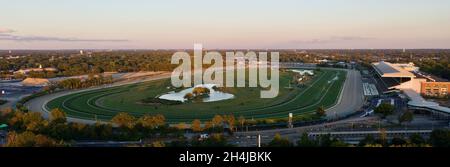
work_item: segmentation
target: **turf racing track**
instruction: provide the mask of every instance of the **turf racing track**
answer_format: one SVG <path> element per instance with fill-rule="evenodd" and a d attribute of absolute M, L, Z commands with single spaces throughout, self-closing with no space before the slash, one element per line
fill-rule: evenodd
<path fill-rule="evenodd" d="M 137 83 L 128 84 L 74 91 L 40 97 L 31 101 L 26 104 L 31 111 L 39 111 L 46 114 L 53 108 L 60 108 L 67 113 L 70 121 L 90 123 L 96 122 L 92 120 L 109 120 L 119 112 L 127 112 L 137 117 L 141 116 L 148 113 L 153 114 L 163 114 L 169 123 L 189 122 L 194 119 L 209 120 L 216 114 L 222 114 L 226 111 L 212 111 L 204 112 L 193 109 L 193 111 L 179 111 L 175 109 L 160 110 L 150 111 L 144 107 L 132 108 L 135 106 L 126 106 L 125 108 L 115 107 L 104 103 L 105 98 L 117 98 L 127 93 L 132 93 L 140 94 L 134 89 L 144 86 L 152 86 L 156 81 L 165 80 L 161 77 L 153 80 Z M 327 108 L 327 115 L 333 115 L 342 112 L 348 112 L 362 105 L 362 94 L 359 90 L 358 85 L 359 73 L 351 70 L 323 70 L 323 72 L 304 89 L 295 92 L 287 98 L 282 101 L 265 106 L 256 106 L 240 109 L 236 107 L 229 109 L 235 116 L 243 116 L 247 118 L 261 119 L 274 118 L 285 118 L 290 113 L 294 113 L 295 116 L 312 113 L 320 106 Z M 353 96 L 347 101 L 346 96 Z"/>

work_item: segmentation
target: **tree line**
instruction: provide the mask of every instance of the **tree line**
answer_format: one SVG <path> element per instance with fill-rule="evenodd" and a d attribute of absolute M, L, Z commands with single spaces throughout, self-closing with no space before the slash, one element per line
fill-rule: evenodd
<path fill-rule="evenodd" d="M 105 84 L 109 84 L 113 83 L 113 79 L 112 76 L 95 75 L 91 74 L 89 74 L 87 79 L 83 80 L 79 78 L 73 78 L 65 79 L 56 83 L 56 85 L 50 86 L 49 90 L 50 89 L 54 89 L 58 87 L 58 88 L 65 89 L 77 89 L 86 88 L 90 87 L 103 85 Z"/>
<path fill-rule="evenodd" d="M 0 73 L 3 77 L 9 74 L 13 74 L 10 71 L 28 68 L 36 68 L 41 65 L 44 67 L 53 67 L 58 69 L 58 72 L 54 73 L 50 72 L 31 72 L 29 77 L 49 78 L 57 76 L 72 76 L 83 75 L 92 73 L 96 74 L 106 72 L 126 72 L 149 71 L 170 71 L 177 66 L 170 64 L 171 57 L 174 51 L 165 51 L 162 50 L 158 51 L 115 51 L 111 52 L 103 51 L 97 51 L 93 52 L 88 55 L 81 55 L 70 52 L 41 52 L 21 53 L 21 57 L 17 59 L 3 59 L 0 62 Z"/>
<path fill-rule="evenodd" d="M 170 63 L 171 57 L 177 50 L 125 50 L 123 51 L 93 51 L 88 54 L 81 55 L 73 51 L 33 51 L 27 52 L 25 51 L 14 54 L 22 56 L 17 59 L 3 59 L 0 62 L 0 77 L 10 74 L 9 70 L 16 70 L 24 68 L 37 68 L 40 64 L 44 67 L 53 67 L 59 70 L 57 73 L 47 72 L 34 72 L 30 74 L 36 77 L 73 76 L 92 73 L 115 72 L 157 71 L 170 71 L 177 66 Z M 362 49 L 356 50 L 268 50 L 271 51 L 278 51 L 280 54 L 280 62 L 294 62 L 315 63 L 322 59 L 337 61 L 349 62 L 353 61 L 368 65 L 373 62 L 384 60 L 395 63 L 402 63 L 413 62 L 420 67 L 426 72 L 448 79 L 450 75 L 449 61 L 450 57 L 450 50 L 430 49 L 400 50 L 401 49 L 373 50 Z M 220 53 L 225 57 L 225 51 L 220 51 Z M 255 50 L 255 52 L 267 50 Z M 242 50 L 245 54 L 248 51 Z M 188 51 L 192 55 L 192 50 Z"/>
<path fill-rule="evenodd" d="M 191 128 L 183 123 L 178 124 L 174 126 L 169 126 L 164 116 L 160 114 L 156 115 L 147 115 L 137 118 L 127 113 L 123 112 L 119 113 L 109 121 L 105 122 L 98 122 L 94 124 L 85 124 L 72 122 L 68 122 L 65 112 L 57 108 L 50 111 L 49 120 L 43 118 L 41 113 L 23 111 L 19 109 L 14 110 L 10 109 L 1 110 L 0 121 L 8 124 L 10 132 L 8 133 L 6 146 L 70 146 L 74 141 L 87 140 L 106 140 L 133 141 L 150 139 L 158 137 L 183 138 L 183 134 L 188 131 L 197 132 L 224 133 L 224 124 L 229 124 L 228 128 L 233 130 L 235 122 L 234 116 L 227 115 L 221 116 L 217 115 L 203 127 L 197 124 L 197 120 L 194 120 Z M 223 138 L 219 135 L 213 139 L 200 142 L 196 141 L 196 145 L 202 145 L 206 142 L 223 143 Z"/>
<path fill-rule="evenodd" d="M 180 146 L 184 147 L 189 146 L 231 146 L 222 134 L 225 132 L 231 133 L 240 126 L 242 128 L 245 124 L 246 119 L 242 117 L 236 118 L 232 115 L 216 115 L 211 120 L 203 123 L 197 119 L 192 121 L 190 128 L 186 123 L 181 123 L 171 126 L 167 124 L 164 115 L 147 115 L 137 118 L 127 113 L 119 113 L 108 122 L 98 122 L 93 125 L 70 122 L 68 123 L 66 113 L 59 109 L 53 109 L 50 113 L 48 120 L 44 119 L 40 113 L 34 112 L 26 112 L 18 110 L 7 109 L 1 111 L 0 122 L 4 122 L 9 125 L 10 131 L 7 136 L 6 146 L 22 147 L 33 146 L 70 146 L 74 141 L 81 140 L 105 140 L 134 141 L 142 139 L 167 138 L 176 139 L 170 142 L 165 142 L 162 140 L 158 140 L 145 144 L 144 146 L 160 147 L 167 146 Z M 433 131 L 428 140 L 419 135 L 412 135 L 408 138 L 394 138 L 388 141 L 385 130 L 381 129 L 379 137 L 370 135 L 366 136 L 357 146 L 364 147 L 404 147 L 415 146 L 426 147 L 430 146 L 439 147 L 450 147 L 450 131 L 438 129 Z M 329 135 L 323 135 L 313 140 L 305 133 L 294 143 L 278 134 L 274 137 L 272 141 L 262 146 L 268 147 L 290 147 L 294 146 L 307 147 L 342 147 L 353 146 Z M 183 134 L 187 132 L 199 133 L 206 132 L 213 135 L 205 139 L 197 138 L 188 141 Z"/>

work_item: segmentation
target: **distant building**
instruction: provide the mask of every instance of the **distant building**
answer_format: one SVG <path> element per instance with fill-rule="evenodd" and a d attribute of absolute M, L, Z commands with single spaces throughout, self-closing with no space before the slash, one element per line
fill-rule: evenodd
<path fill-rule="evenodd" d="M 41 72 L 45 71 L 56 72 L 58 71 L 58 69 L 49 67 L 50 68 L 42 68 L 41 64 L 40 67 L 41 68 L 35 68 L 21 69 L 19 70 L 14 72 L 14 74 L 19 74 L 26 75 L 31 72 Z"/>
<path fill-rule="evenodd" d="M 421 85 L 421 94 L 427 96 L 440 97 L 444 97 L 448 95 L 448 91 L 450 90 L 450 82 L 422 82 Z"/>
<path fill-rule="evenodd" d="M 19 59 L 20 57 L 21 56 L 16 56 L 8 55 L 10 56 L 6 57 L 6 59 Z"/>
<path fill-rule="evenodd" d="M 321 59 L 323 60 L 317 60 L 317 62 L 322 63 L 328 63 L 330 61 L 326 59 Z"/>

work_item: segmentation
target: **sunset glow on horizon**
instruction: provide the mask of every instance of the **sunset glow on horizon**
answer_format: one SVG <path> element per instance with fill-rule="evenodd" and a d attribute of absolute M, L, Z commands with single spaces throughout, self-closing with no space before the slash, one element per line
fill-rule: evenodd
<path fill-rule="evenodd" d="M 76 49 L 80 48 L 91 49 L 169 49 L 192 48 L 194 43 L 202 43 L 206 48 L 229 49 L 335 49 L 420 48 L 450 48 L 450 0 L 395 0 L 288 0 L 284 1 L 266 0 L 250 0 L 245 2 L 236 0 L 220 1 L 195 0 L 191 1 L 176 0 L 154 1 L 132 0 L 134 1 L 106 0 L 89 1 L 85 0 L 41 0 L 37 1 L 27 0 L 8 1 L 0 0 L 2 5 L 0 12 L 0 49 Z"/>

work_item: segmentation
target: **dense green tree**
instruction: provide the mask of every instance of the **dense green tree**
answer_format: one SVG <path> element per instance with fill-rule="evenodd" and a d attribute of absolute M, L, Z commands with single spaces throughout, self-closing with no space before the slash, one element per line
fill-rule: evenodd
<path fill-rule="evenodd" d="M 193 95 L 196 96 L 207 94 L 211 93 L 209 92 L 211 91 L 207 88 L 203 87 L 195 87 L 192 92 Z"/>
<path fill-rule="evenodd" d="M 414 116 L 414 114 L 412 112 L 408 111 L 405 112 L 399 116 L 398 120 L 400 124 L 405 123 L 403 122 L 409 123 L 413 120 Z"/>
<path fill-rule="evenodd" d="M 316 141 L 309 139 L 309 137 L 307 133 L 303 133 L 301 137 L 300 136 L 300 140 L 297 141 L 297 146 L 300 147 L 316 147 L 318 146 L 316 142 Z"/>
<path fill-rule="evenodd" d="M 35 112 L 28 112 L 24 114 L 22 118 L 23 124 L 24 127 L 25 125 L 25 129 L 29 131 L 34 132 L 36 133 L 41 131 L 44 130 L 45 126 L 47 123 L 47 121 L 42 118 L 41 113 Z"/>
<path fill-rule="evenodd" d="M 433 130 L 430 136 L 430 143 L 431 143 L 433 147 L 450 147 L 450 132 L 449 130 L 437 129 L 438 130 Z"/>
<path fill-rule="evenodd" d="M 111 119 L 111 122 L 115 124 L 120 127 L 125 127 L 131 129 L 133 128 L 136 123 L 136 121 L 135 117 L 125 112 L 121 112 L 119 113 Z"/>
<path fill-rule="evenodd" d="M 195 147 L 229 147 L 232 145 L 228 144 L 228 143 L 226 139 L 223 135 L 217 133 L 213 133 L 215 134 L 210 135 L 210 137 L 206 139 L 202 140 L 194 139 L 192 140 L 191 145 Z"/>
<path fill-rule="evenodd" d="M 196 119 L 192 121 L 191 129 L 195 132 L 199 132 L 202 131 L 201 122 L 199 119 Z"/>
<path fill-rule="evenodd" d="M 56 146 L 60 146 L 62 145 L 52 139 L 40 134 L 36 135 L 34 133 L 27 131 L 26 131 L 22 133 L 10 132 L 8 134 L 6 144 L 7 147 L 47 147 Z"/>
<path fill-rule="evenodd" d="M 391 141 L 391 143 L 390 144 L 394 146 L 402 146 L 407 144 L 407 140 L 406 142 L 404 139 L 396 137 L 394 137 Z"/>
<path fill-rule="evenodd" d="M 241 115 L 238 119 L 238 121 L 241 127 L 241 131 L 243 131 L 244 126 L 246 122 L 246 121 L 245 117 Z"/>
<path fill-rule="evenodd" d="M 319 138 L 319 146 L 322 147 L 331 147 L 331 145 L 333 142 L 332 137 L 331 139 L 331 135 L 327 134 L 325 135 L 321 135 Z"/>
<path fill-rule="evenodd" d="M 90 138 L 108 140 L 106 139 L 110 139 L 114 137 L 113 134 L 113 128 L 111 124 L 103 123 L 99 123 L 97 122 L 96 124 L 89 126 L 91 129 L 87 131 L 90 132 Z M 126 131 L 125 134 L 129 134 L 128 131 Z M 129 139 L 131 139 L 131 137 L 132 136 L 127 136 L 130 137 Z M 119 136 L 122 137 L 124 136 Z M 129 129 L 125 129 L 127 130 Z M 127 139 L 126 137 L 125 139 Z"/>
<path fill-rule="evenodd" d="M 362 146 L 371 145 L 375 144 L 375 140 L 373 136 L 369 134 L 370 135 L 366 135 L 364 139 L 359 142 L 358 146 Z"/>
<path fill-rule="evenodd" d="M 342 141 L 337 139 L 333 139 L 330 145 L 330 147 L 347 147 L 350 145 Z"/>
<path fill-rule="evenodd" d="M 0 106 L 7 103 L 9 101 L 1 99 L 0 100 Z"/>
<path fill-rule="evenodd" d="M 284 138 L 279 134 L 277 133 L 272 140 L 272 141 L 267 144 L 268 147 L 291 147 L 294 145 L 287 139 L 289 138 Z"/>
<path fill-rule="evenodd" d="M 412 134 L 409 138 L 410 142 L 413 144 L 418 145 L 418 146 L 426 143 L 425 139 L 419 134 Z"/>
<path fill-rule="evenodd" d="M 160 114 L 153 116 L 146 114 L 138 119 L 138 122 L 142 127 L 150 129 L 155 129 L 161 127 L 165 125 L 165 118 L 164 116 Z"/>
<path fill-rule="evenodd" d="M 53 123 L 66 123 L 67 120 L 65 112 L 59 109 L 60 108 L 54 108 L 56 109 L 52 109 L 50 113 L 50 121 Z"/>
<path fill-rule="evenodd" d="M 215 115 L 212 120 L 211 122 L 213 127 L 213 128 L 218 127 L 222 127 L 223 123 L 224 120 L 222 116 L 218 115 Z"/>
<path fill-rule="evenodd" d="M 233 131 L 236 123 L 236 119 L 235 119 L 234 115 L 223 115 L 223 119 L 226 124 L 228 125 L 228 129 L 231 131 Z"/>
<path fill-rule="evenodd" d="M 323 106 L 319 107 L 318 107 L 316 111 L 316 115 L 320 116 L 321 117 L 326 116 L 326 112 Z"/>
<path fill-rule="evenodd" d="M 394 106 L 390 105 L 392 104 L 383 103 L 382 104 L 375 108 L 374 112 L 377 113 L 382 114 L 383 118 L 384 118 L 389 115 L 393 113 L 394 109 Z"/>
<path fill-rule="evenodd" d="M 190 100 L 195 96 L 191 93 L 186 93 L 184 97 L 184 99 Z"/>

